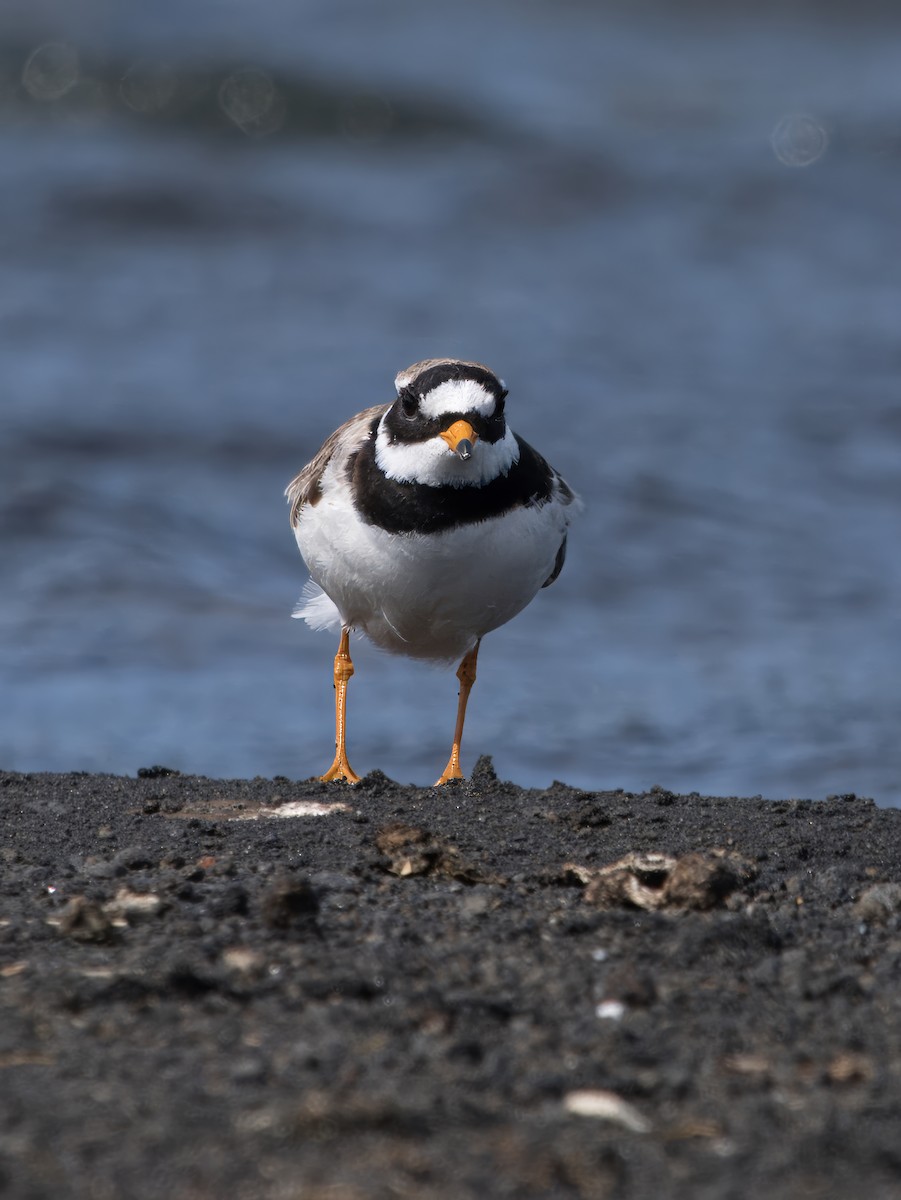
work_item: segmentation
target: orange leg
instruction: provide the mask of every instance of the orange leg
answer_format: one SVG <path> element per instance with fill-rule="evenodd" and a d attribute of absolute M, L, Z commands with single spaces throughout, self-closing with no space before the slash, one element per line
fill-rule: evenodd
<path fill-rule="evenodd" d="M 334 661 L 334 682 L 336 705 L 336 753 L 333 763 L 326 773 L 319 778 L 323 781 L 342 780 L 352 784 L 359 782 L 360 778 L 353 770 L 348 761 L 346 751 L 346 702 L 348 680 L 355 673 L 349 650 L 349 629 L 345 627 L 342 631 L 337 654 Z"/>
<path fill-rule="evenodd" d="M 460 683 L 457 718 L 451 754 L 447 765 L 441 776 L 436 782 L 435 786 L 442 785 L 450 780 L 463 778 L 460 766 L 460 751 L 467 704 L 471 689 L 476 679 L 476 667 L 480 641 L 464 656 L 456 673 Z"/>

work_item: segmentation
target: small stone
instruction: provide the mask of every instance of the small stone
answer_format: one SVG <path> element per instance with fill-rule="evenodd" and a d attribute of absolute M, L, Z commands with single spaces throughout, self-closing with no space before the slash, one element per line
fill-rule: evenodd
<path fill-rule="evenodd" d="M 771 1073 L 772 1065 L 770 1058 L 763 1054 L 755 1053 L 745 1053 L 728 1056 L 723 1063 L 725 1069 L 732 1073 L 746 1076 L 764 1078 Z"/>
<path fill-rule="evenodd" d="M 223 952 L 222 959 L 224 966 L 230 970 L 243 975 L 251 975 L 262 970 L 265 964 L 265 960 L 261 954 L 250 947 L 231 947 Z"/>
<path fill-rule="evenodd" d="M 874 1069 L 872 1061 L 865 1055 L 849 1052 L 844 1052 L 837 1055 L 830 1063 L 827 1069 L 827 1077 L 831 1083 L 842 1085 L 866 1082 L 873 1077 Z"/>
<path fill-rule="evenodd" d="M 156 866 L 155 856 L 141 846 L 131 846 L 120 851 L 113 860 L 114 866 L 123 868 L 128 871 L 133 871 L 151 868 Z"/>
<path fill-rule="evenodd" d="M 155 916 L 160 912 L 163 902 L 160 896 L 153 894 L 136 893 L 128 889 L 120 889 L 113 900 L 104 905 L 104 911 L 114 920 L 118 918 L 123 919 L 129 923 Z"/>
<path fill-rule="evenodd" d="M 266 889 L 262 897 L 261 906 L 261 913 L 263 921 L 272 928 L 285 929 L 291 927 L 314 925 L 319 909 L 318 897 L 307 879 L 286 877 L 279 879 Z"/>
<path fill-rule="evenodd" d="M 481 916 L 488 912 L 494 902 L 492 896 L 484 891 L 471 891 L 460 898 L 460 911 L 465 918 L 472 918 Z"/>
<path fill-rule="evenodd" d="M 622 1019 L 626 1012 L 626 1006 L 621 1000 L 609 999 L 600 1002 L 595 1009 L 595 1015 L 600 1019 L 618 1021 Z"/>
<path fill-rule="evenodd" d="M 266 1064 L 262 1059 L 255 1056 L 243 1056 L 233 1062 L 229 1070 L 230 1077 L 236 1083 L 240 1084 L 259 1083 L 264 1081 L 266 1076 Z"/>
<path fill-rule="evenodd" d="M 120 870 L 111 862 L 103 859 L 95 858 L 89 858 L 85 860 L 83 872 L 86 877 L 91 880 L 97 880 L 110 879 L 119 874 L 124 874 L 124 869 Z"/>
<path fill-rule="evenodd" d="M 884 924 L 894 916 L 901 912 L 901 884 L 888 882 L 874 884 L 866 889 L 858 899 L 853 908 L 853 913 L 859 920 L 874 924 Z"/>
<path fill-rule="evenodd" d="M 59 924 L 60 932 L 76 941 L 87 942 L 101 942 L 109 940 L 114 934 L 113 921 L 102 906 L 81 896 L 75 896 L 63 911 Z"/>
<path fill-rule="evenodd" d="M 402 878 L 426 875 L 433 875 L 471 884 L 478 883 L 505 883 L 503 878 L 487 871 L 478 864 L 465 860 L 458 849 L 444 838 L 427 830 L 396 822 L 379 829 L 375 839 L 376 847 L 387 860 L 385 868 L 388 872 Z"/>

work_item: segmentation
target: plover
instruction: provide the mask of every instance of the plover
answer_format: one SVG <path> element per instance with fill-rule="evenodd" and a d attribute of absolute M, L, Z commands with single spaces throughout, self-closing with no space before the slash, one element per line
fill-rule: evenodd
<path fill-rule="evenodd" d="M 311 577 L 295 613 L 315 629 L 341 630 L 334 668 L 336 711 L 336 754 L 322 780 L 360 781 L 345 752 L 347 682 L 354 673 L 348 634 L 357 629 L 383 650 L 425 660 L 460 662 L 458 710 L 450 758 L 435 786 L 461 777 L 460 751 L 467 701 L 474 682 L 481 638 L 510 620 L 559 575 L 564 562 L 568 525 L 579 501 L 561 476 L 505 423 L 506 386 L 486 365 L 449 358 L 433 358 L 415 364 L 396 376 L 396 400 L 364 410 L 337 429 L 286 489 L 294 535 Z"/>

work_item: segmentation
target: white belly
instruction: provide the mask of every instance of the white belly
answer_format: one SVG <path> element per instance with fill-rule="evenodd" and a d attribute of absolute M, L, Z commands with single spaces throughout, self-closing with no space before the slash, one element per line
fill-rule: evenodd
<path fill-rule="evenodd" d="M 417 658 L 447 660 L 460 658 L 482 636 L 510 620 L 527 605 L 549 577 L 566 528 L 565 510 L 558 504 L 515 509 L 497 518 L 428 535 L 393 534 L 360 521 L 350 502 L 349 490 L 342 488 L 313 506 L 304 506 L 294 535 L 313 579 L 334 603 L 344 624 L 363 631 L 378 647 Z"/>

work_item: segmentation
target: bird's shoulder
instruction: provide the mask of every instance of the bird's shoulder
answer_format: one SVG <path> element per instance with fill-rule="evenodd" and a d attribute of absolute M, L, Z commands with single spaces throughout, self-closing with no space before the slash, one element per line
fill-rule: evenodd
<path fill-rule="evenodd" d="M 535 448 L 518 435 L 514 435 L 520 449 L 515 471 L 519 478 L 521 487 L 529 493 L 531 502 L 541 504 L 553 501 L 564 507 L 574 506 L 576 512 L 582 507 L 580 499 L 563 478 Z"/>
<path fill-rule="evenodd" d="M 296 526 L 302 509 L 307 503 L 316 505 L 321 495 L 321 482 L 327 468 L 335 457 L 345 457 L 353 453 L 367 440 L 373 427 L 390 407 L 390 403 L 370 407 L 349 419 L 331 434 L 314 457 L 289 484 L 285 492 L 290 509 L 290 520 L 292 527 Z"/>

